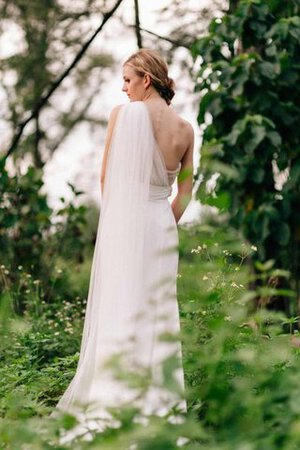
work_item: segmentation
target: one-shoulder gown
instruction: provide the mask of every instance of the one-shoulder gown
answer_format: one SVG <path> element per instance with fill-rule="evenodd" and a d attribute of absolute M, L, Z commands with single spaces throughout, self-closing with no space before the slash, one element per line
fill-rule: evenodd
<path fill-rule="evenodd" d="M 83 334 L 77 370 L 73 379 L 57 405 L 57 410 L 75 414 L 82 425 L 94 423 L 94 428 L 101 429 L 101 423 L 110 418 L 109 408 L 119 408 L 127 404 L 136 405 L 145 416 L 153 414 L 163 416 L 174 407 L 183 413 L 187 410 L 184 398 L 184 380 L 180 339 L 178 335 L 180 327 L 177 298 L 178 242 L 177 225 L 168 199 L 172 191 L 172 185 L 180 170 L 180 165 L 173 171 L 167 169 L 163 155 L 155 139 L 149 109 L 143 101 L 136 101 L 122 106 L 118 115 L 109 149 L 97 236 L 93 259 Z M 145 382 L 143 388 L 130 386 L 126 380 L 118 376 L 127 372 L 136 375 L 138 381 Z M 166 370 L 174 364 L 174 371 Z M 106 364 L 114 359 L 115 365 Z"/>

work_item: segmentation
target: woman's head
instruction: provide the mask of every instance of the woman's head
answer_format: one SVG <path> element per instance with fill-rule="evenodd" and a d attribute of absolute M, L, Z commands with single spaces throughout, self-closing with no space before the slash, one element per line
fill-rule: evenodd
<path fill-rule="evenodd" d="M 175 85 L 174 81 L 168 77 L 168 67 L 166 63 L 159 53 L 153 50 L 147 49 L 141 49 L 130 56 L 123 64 L 123 74 L 124 82 L 123 89 L 133 101 L 142 99 L 146 89 L 155 89 L 164 100 L 169 104 L 175 93 L 174 91 Z"/>

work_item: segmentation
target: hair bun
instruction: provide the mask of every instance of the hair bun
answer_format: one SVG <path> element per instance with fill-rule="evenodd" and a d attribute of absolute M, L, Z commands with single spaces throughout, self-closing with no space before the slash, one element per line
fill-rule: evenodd
<path fill-rule="evenodd" d="M 173 79 L 168 77 L 167 79 L 166 86 L 168 88 L 174 91 L 175 87 L 175 83 Z"/>
<path fill-rule="evenodd" d="M 160 95 L 166 100 L 167 104 L 170 104 L 173 97 L 174 97 L 175 93 L 175 83 L 173 79 L 168 77 L 166 80 L 165 84 L 161 88 L 159 91 L 160 91 Z"/>

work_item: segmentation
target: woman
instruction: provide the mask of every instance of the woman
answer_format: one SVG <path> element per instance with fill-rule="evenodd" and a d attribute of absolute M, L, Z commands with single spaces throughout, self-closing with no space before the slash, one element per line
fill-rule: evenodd
<path fill-rule="evenodd" d="M 124 91 L 130 99 L 130 103 L 115 107 L 110 115 L 101 175 L 102 199 L 96 246 L 94 254 L 80 356 L 76 373 L 67 390 L 57 405 L 58 409 L 75 414 L 81 423 L 81 429 L 87 428 L 104 429 L 106 419 L 111 421 L 110 408 L 118 408 L 127 404 L 136 405 L 144 415 L 152 414 L 165 415 L 176 405 L 182 412 L 186 410 L 185 402 L 180 395 L 184 387 L 180 343 L 178 339 L 162 339 L 162 335 L 169 334 L 176 335 L 180 330 L 176 292 L 176 282 L 178 262 L 178 239 L 177 224 L 191 198 L 193 177 L 193 157 L 194 135 L 192 126 L 177 115 L 169 105 L 174 94 L 174 81 L 169 78 L 167 64 L 156 51 L 141 49 L 126 60 L 123 66 Z M 176 358 L 178 366 L 174 373 L 175 389 L 167 388 L 163 373 L 163 365 L 166 358 Z M 118 378 L 121 373 L 132 372 L 143 381 L 143 390 L 134 388 Z M 178 193 L 171 205 L 168 200 L 173 182 L 180 172 L 182 178 L 178 184 Z"/>

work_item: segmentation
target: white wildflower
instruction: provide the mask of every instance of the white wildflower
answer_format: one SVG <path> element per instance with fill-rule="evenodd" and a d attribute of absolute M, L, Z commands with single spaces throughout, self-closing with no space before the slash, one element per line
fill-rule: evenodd
<path fill-rule="evenodd" d="M 232 317 L 230 316 L 226 316 L 225 315 L 224 320 L 229 322 L 232 321 Z"/>
<path fill-rule="evenodd" d="M 202 245 L 204 246 L 198 245 L 197 248 L 192 249 L 191 252 L 191 253 L 195 253 L 199 254 L 203 248 L 204 249 L 208 247 L 204 244 Z"/>

